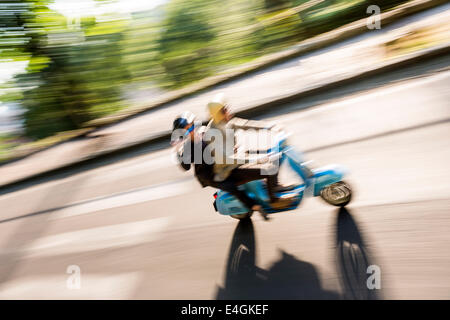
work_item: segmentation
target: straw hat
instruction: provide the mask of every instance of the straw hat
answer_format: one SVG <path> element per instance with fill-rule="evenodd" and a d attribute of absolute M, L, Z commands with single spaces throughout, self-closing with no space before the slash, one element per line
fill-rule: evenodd
<path fill-rule="evenodd" d="M 218 93 L 207 105 L 208 110 L 211 116 L 211 117 L 215 123 L 219 123 L 219 122 L 223 121 L 224 117 L 222 110 L 227 104 L 225 96 L 223 93 Z"/>

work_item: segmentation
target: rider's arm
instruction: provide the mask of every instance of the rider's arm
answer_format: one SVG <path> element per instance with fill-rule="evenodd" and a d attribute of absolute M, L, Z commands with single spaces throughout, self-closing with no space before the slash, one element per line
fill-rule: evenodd
<path fill-rule="evenodd" d="M 187 171 L 190 170 L 191 164 L 189 163 L 185 163 L 182 161 L 182 157 L 181 159 L 179 158 L 180 165 L 183 169 Z"/>
<path fill-rule="evenodd" d="M 183 169 L 187 171 L 190 170 L 191 165 L 191 161 L 186 161 L 191 159 L 186 159 L 186 157 L 184 153 L 186 148 L 188 148 L 191 146 L 186 142 L 185 142 L 180 150 L 177 150 L 177 159 L 180 165 Z"/>

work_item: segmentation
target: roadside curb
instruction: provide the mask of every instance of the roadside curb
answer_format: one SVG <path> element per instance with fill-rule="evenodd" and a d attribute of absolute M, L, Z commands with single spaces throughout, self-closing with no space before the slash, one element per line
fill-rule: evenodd
<path fill-rule="evenodd" d="M 450 43 L 446 43 L 432 48 L 422 50 L 381 63 L 367 70 L 358 73 L 352 76 L 343 78 L 329 83 L 295 93 L 280 97 L 262 104 L 251 106 L 235 114 L 240 117 L 250 117 L 264 112 L 276 105 L 288 103 L 298 99 L 318 94 L 318 93 L 336 88 L 369 78 L 382 73 L 394 71 L 401 68 L 436 57 L 437 56 L 450 53 Z M 160 144 L 168 144 L 170 139 L 171 131 L 165 131 L 125 145 L 118 148 L 101 151 L 79 160 L 64 164 L 56 168 L 28 176 L 5 184 L 0 186 L 0 194 L 4 192 L 6 189 L 13 188 L 21 184 L 52 175 L 60 174 L 69 169 L 74 169 L 81 166 L 116 155 L 132 151 L 146 146 Z"/>
<path fill-rule="evenodd" d="M 445 43 L 447 44 L 436 46 L 430 49 L 425 49 L 379 64 L 370 69 L 362 71 L 361 72 L 349 77 L 345 77 L 332 82 L 292 94 L 252 107 L 246 108 L 246 109 L 236 113 L 238 116 L 245 117 L 255 116 L 256 112 L 262 113 L 270 109 L 274 106 L 281 104 L 285 104 L 299 99 L 314 95 L 349 84 L 360 81 L 384 73 L 394 71 L 398 69 L 442 55 L 450 53 L 450 43 Z"/>

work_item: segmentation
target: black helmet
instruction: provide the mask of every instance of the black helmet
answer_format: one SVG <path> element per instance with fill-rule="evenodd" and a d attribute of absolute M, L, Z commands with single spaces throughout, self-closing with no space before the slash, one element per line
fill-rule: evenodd
<path fill-rule="evenodd" d="M 194 122 L 196 119 L 195 115 L 192 113 L 188 111 L 184 112 L 181 115 L 177 116 L 173 122 L 173 126 L 172 131 L 174 131 L 178 129 L 184 129 L 187 125 L 194 124 Z"/>
<path fill-rule="evenodd" d="M 191 132 L 195 129 L 195 124 L 196 118 L 194 114 L 188 111 L 187 111 L 176 117 L 173 123 L 171 142 L 171 145 L 175 145 L 179 142 L 183 140 Z M 181 129 L 185 129 L 188 125 L 192 125 L 186 132 L 185 130 L 181 137 L 178 132 L 176 137 L 175 135 L 174 137 L 175 130 Z"/>

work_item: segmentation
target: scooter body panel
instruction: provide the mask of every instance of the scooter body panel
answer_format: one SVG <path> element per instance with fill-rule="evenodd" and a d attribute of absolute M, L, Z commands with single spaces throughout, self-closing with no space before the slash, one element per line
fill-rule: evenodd
<path fill-rule="evenodd" d="M 303 168 L 303 163 L 301 154 L 291 147 L 286 145 L 285 138 L 280 139 L 275 149 L 277 153 L 281 155 L 279 164 L 287 162 L 290 166 L 304 182 L 295 186 L 291 190 L 280 193 L 279 195 L 288 195 L 294 197 L 294 201 L 290 207 L 282 209 L 275 209 L 271 207 L 266 185 L 264 180 L 255 180 L 239 186 L 240 189 L 245 191 L 255 202 L 263 206 L 264 211 L 268 213 L 273 213 L 292 210 L 297 208 L 305 195 L 319 196 L 322 189 L 327 186 L 342 180 L 346 172 L 343 167 L 336 165 L 329 165 L 313 170 L 313 177 L 307 177 Z M 235 215 L 248 213 L 250 210 L 240 201 L 235 197 L 227 192 L 219 190 L 215 201 L 214 206 L 219 213 L 223 215 Z"/>
<path fill-rule="evenodd" d="M 342 167 L 338 165 L 329 165 L 313 170 L 314 176 L 311 183 L 314 187 L 313 188 L 314 191 L 313 196 L 319 196 L 322 189 L 332 184 L 337 182 L 342 181 L 346 170 Z"/>
<path fill-rule="evenodd" d="M 266 213 L 272 213 L 292 210 L 298 207 L 303 197 L 305 186 L 302 184 L 296 186 L 291 190 L 281 193 L 283 194 L 287 194 L 294 197 L 295 199 L 290 207 L 282 209 L 274 209 L 269 205 L 270 201 L 267 191 L 267 188 L 263 180 L 255 180 L 241 186 L 239 187 L 246 192 L 248 196 L 254 199 L 256 203 L 262 205 Z M 229 193 L 221 190 L 217 192 L 216 204 L 215 205 L 218 212 L 223 215 L 227 215 L 244 214 L 249 212 L 249 209 L 240 201 L 235 197 Z"/>

